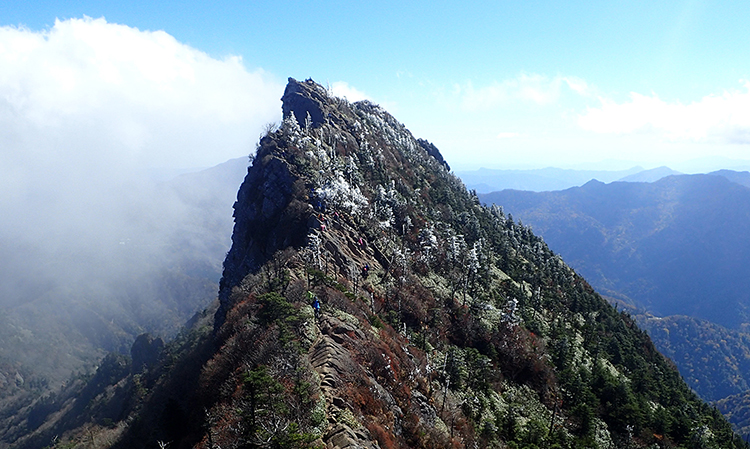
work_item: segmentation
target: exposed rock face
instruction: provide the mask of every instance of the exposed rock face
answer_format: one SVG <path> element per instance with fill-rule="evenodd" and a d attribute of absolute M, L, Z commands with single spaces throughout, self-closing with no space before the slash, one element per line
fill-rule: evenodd
<path fill-rule="evenodd" d="M 351 408 L 339 395 L 339 392 L 345 389 L 345 382 L 350 381 L 358 364 L 351 358 L 349 350 L 343 345 L 346 332 L 354 332 L 356 329 L 332 317 L 326 317 L 320 324 L 322 336 L 313 346 L 310 351 L 310 362 L 321 378 L 320 387 L 323 394 L 326 399 L 327 414 L 335 418 Z M 321 439 L 330 447 L 343 448 L 373 448 L 378 446 L 371 443 L 372 438 L 368 430 L 360 425 L 355 429 L 351 429 L 351 424 L 341 421 L 327 428 Z M 359 378 L 367 378 L 370 376 L 363 376 Z M 373 378 L 368 379 L 374 383 Z"/>
<path fill-rule="evenodd" d="M 293 113 L 297 121 L 302 126 L 307 126 L 306 121 L 309 115 L 312 127 L 319 127 L 330 113 L 330 108 L 326 106 L 327 99 L 328 95 L 322 87 L 310 80 L 300 83 L 290 77 L 281 101 L 283 102 L 282 109 L 283 117 L 288 117 Z"/>
<path fill-rule="evenodd" d="M 290 246 L 303 247 L 307 231 L 307 222 L 312 210 L 305 201 L 305 188 L 286 161 L 274 153 L 281 151 L 273 140 L 267 137 L 262 139 L 253 165 L 249 167 L 247 175 L 238 193 L 238 198 L 234 208 L 235 225 L 232 237 L 232 245 L 224 263 L 224 270 L 220 285 L 219 296 L 221 304 L 216 316 L 217 327 L 222 324 L 228 305 L 229 296 L 232 287 L 236 286 L 250 272 L 257 271 L 275 251 Z"/>
<path fill-rule="evenodd" d="M 424 139 L 417 139 L 417 141 L 421 147 L 425 149 L 428 153 L 441 163 L 446 169 L 450 171 L 450 167 L 444 159 L 435 145 Z"/>

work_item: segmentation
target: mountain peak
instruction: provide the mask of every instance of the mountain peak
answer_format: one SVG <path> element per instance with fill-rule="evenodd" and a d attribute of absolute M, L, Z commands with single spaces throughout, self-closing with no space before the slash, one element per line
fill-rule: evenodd
<path fill-rule="evenodd" d="M 290 77 L 282 99 L 282 112 L 284 119 L 293 113 L 299 125 L 304 125 L 309 118 L 313 127 L 318 127 L 323 123 L 331 109 L 328 105 L 328 92 L 321 86 L 310 79 L 300 82 Z"/>
<path fill-rule="evenodd" d="M 283 98 L 284 119 L 279 128 L 264 134 L 236 197 L 232 246 L 225 259 L 213 332 L 206 325 L 210 312 L 200 313 L 196 330 L 162 348 L 144 336 L 133 354 L 143 368 L 116 382 L 125 388 L 112 390 L 105 382 L 110 372 L 127 373 L 115 357 L 86 390 L 100 413 L 91 418 L 123 419 L 122 433 L 114 447 L 144 449 L 158 443 L 187 448 L 244 447 L 414 448 L 473 447 L 742 447 L 726 421 L 696 397 L 628 315 L 617 312 L 525 226 L 506 216 L 499 207 L 487 208 L 453 175 L 433 144 L 417 139 L 385 110 L 369 102 L 348 103 L 311 81 L 290 80 Z M 43 446 L 38 438 L 19 448 Z M 77 410 L 88 410 L 86 399 L 76 403 Z"/>
<path fill-rule="evenodd" d="M 323 87 L 311 80 L 300 82 L 290 78 L 282 98 L 283 121 L 280 128 L 262 137 L 235 204 L 235 223 L 232 246 L 225 261 L 219 294 L 221 306 L 217 314 L 217 327 L 221 325 L 229 303 L 230 292 L 246 275 L 260 268 L 275 252 L 288 247 L 301 248 L 309 244 L 315 220 L 310 220 L 318 211 L 315 203 L 327 202 L 350 214 L 356 213 L 359 205 L 370 207 L 373 197 L 379 194 L 378 186 L 384 191 L 402 188 L 409 196 L 414 196 L 414 175 L 434 169 L 442 177 L 450 177 L 452 183 L 461 183 L 447 171 L 448 167 L 436 147 L 425 140 L 416 140 L 406 128 L 380 107 L 367 101 L 352 104 L 343 99 L 330 95 Z"/>

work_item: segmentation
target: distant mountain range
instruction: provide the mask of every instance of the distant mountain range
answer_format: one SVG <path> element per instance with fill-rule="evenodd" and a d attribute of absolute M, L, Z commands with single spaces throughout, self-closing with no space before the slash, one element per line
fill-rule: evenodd
<path fill-rule="evenodd" d="M 743 176 L 750 168 L 750 160 L 739 160 L 717 157 L 707 157 L 680 163 L 672 167 L 663 166 L 646 169 L 633 162 L 617 161 L 602 161 L 594 167 L 564 168 L 553 167 L 529 169 L 508 169 L 482 168 L 474 170 L 457 170 L 456 175 L 460 177 L 468 189 L 484 194 L 509 189 L 541 192 L 546 191 L 562 190 L 572 187 L 579 187 L 592 180 L 608 183 L 619 181 L 630 182 L 654 182 L 666 176 L 688 173 L 707 173 L 722 174 L 728 177 Z M 745 181 L 733 178 L 733 181 L 746 185 L 749 181 L 745 175 Z"/>
<path fill-rule="evenodd" d="M 508 190 L 479 196 L 482 202 L 499 204 L 516 219 L 524 222 L 545 238 L 549 245 L 599 289 L 614 297 L 626 297 L 658 315 L 686 315 L 709 320 L 730 328 L 737 328 L 749 321 L 750 285 L 750 189 L 719 174 L 669 176 L 653 183 L 616 182 L 608 184 L 592 180 L 583 186 L 554 192 L 531 192 Z M 742 179 L 747 175 L 731 172 L 732 177 Z"/>
<path fill-rule="evenodd" d="M 488 193 L 508 189 L 531 191 L 548 191 L 561 190 L 576 186 L 580 186 L 593 179 L 607 183 L 615 181 L 638 182 L 652 182 L 670 175 L 678 174 L 680 173 L 667 167 L 660 167 L 646 170 L 638 166 L 625 170 L 584 170 L 553 168 L 518 170 L 489 169 L 483 168 L 473 171 L 460 171 L 456 173 L 463 181 L 468 189 L 472 189 L 480 193 Z"/>

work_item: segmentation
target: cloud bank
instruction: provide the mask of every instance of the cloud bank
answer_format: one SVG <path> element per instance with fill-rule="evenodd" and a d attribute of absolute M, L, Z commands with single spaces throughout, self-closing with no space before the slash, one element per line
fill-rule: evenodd
<path fill-rule="evenodd" d="M 514 78 L 494 82 L 483 87 L 475 88 L 471 82 L 462 86 L 456 84 L 455 89 L 461 96 L 461 108 L 465 111 L 482 111 L 506 105 L 511 102 L 518 101 L 540 105 L 548 105 L 558 102 L 565 90 L 569 90 L 580 96 L 588 96 L 590 89 L 585 81 L 577 77 L 561 76 L 549 77 L 538 74 L 521 74 Z"/>
<path fill-rule="evenodd" d="M 264 124 L 280 118 L 279 97 L 284 87 L 261 70 L 248 71 L 238 56 L 219 60 L 179 42 L 164 31 L 144 31 L 98 19 L 84 18 L 56 22 L 52 28 L 40 31 L 8 26 L 0 28 L 0 206 L 4 211 L 0 224 L 0 238 L 13 228 L 22 232 L 38 228 L 42 234 L 68 228 L 71 234 L 92 227 L 92 216 L 120 212 L 117 206 L 129 202 L 122 196 L 137 197 L 141 181 L 134 174 L 158 167 L 184 168 L 212 166 L 229 159 L 251 153 Z M 56 227 L 40 224 L 44 218 L 57 222 Z"/>
<path fill-rule="evenodd" d="M 750 81 L 744 81 L 742 90 L 728 90 L 719 95 L 710 95 L 692 103 L 670 102 L 660 99 L 657 94 L 646 95 L 631 93 L 629 102 L 619 103 L 600 97 L 601 106 L 588 108 L 585 113 L 579 116 L 578 123 L 583 129 L 600 133 L 626 134 L 649 133 L 660 135 L 671 141 L 679 141 L 724 144 L 750 144 Z"/>
<path fill-rule="evenodd" d="M 51 29 L 39 31 L 7 26 L 0 29 L 0 150 L 6 168 L 10 165 L 18 171 L 40 163 L 80 163 L 99 167 L 108 164 L 148 167 L 166 166 L 189 167 L 213 165 L 251 151 L 263 124 L 278 118 L 279 94 L 284 87 L 260 70 L 248 71 L 237 56 L 219 60 L 179 42 L 163 31 L 145 31 L 96 19 L 84 18 L 56 22 Z"/>
<path fill-rule="evenodd" d="M 144 31 L 100 19 L 83 18 L 55 22 L 53 28 L 37 31 L 12 26 L 0 27 L 0 224 L 0 248 L 6 256 L 0 264 L 0 284 L 61 285 L 77 279 L 126 278 L 144 266 L 143 260 L 157 260 L 175 232 L 174 223 L 190 224 L 189 205 L 150 182 L 146 173 L 156 168 L 206 167 L 252 153 L 264 124 L 280 120 L 280 96 L 284 86 L 261 70 L 247 70 L 238 56 L 219 60 L 181 43 L 163 31 Z M 0 303 L 29 301 L 28 297 L 9 298 L 14 291 L 17 297 L 22 288 L 0 289 Z M 127 261 L 120 256 L 123 241 L 139 247 Z M 230 202 L 225 213 L 231 218 Z"/>

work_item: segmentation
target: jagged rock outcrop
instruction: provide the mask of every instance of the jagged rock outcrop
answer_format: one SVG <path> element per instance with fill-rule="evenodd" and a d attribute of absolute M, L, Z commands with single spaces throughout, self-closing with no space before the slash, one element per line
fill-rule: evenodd
<path fill-rule="evenodd" d="M 162 352 L 164 345 L 163 339 L 157 337 L 155 338 L 149 334 L 145 333 L 138 336 L 131 347 L 131 358 L 132 362 L 131 369 L 132 373 L 140 373 L 156 365 Z"/>
<path fill-rule="evenodd" d="M 311 219 L 316 213 L 312 203 L 310 179 L 294 162 L 301 162 L 298 157 L 287 151 L 288 142 L 268 135 L 261 138 L 254 160 L 240 189 L 234 208 L 235 223 L 230 250 L 225 260 L 219 295 L 221 305 L 217 313 L 216 326 L 221 326 L 227 310 L 231 290 L 249 273 L 257 271 L 276 251 L 288 247 L 300 248 L 306 245 Z M 287 133 L 301 132 L 301 126 L 311 130 L 327 125 L 318 139 L 317 148 L 321 148 L 321 139 L 325 133 L 329 145 L 333 144 L 346 154 L 359 151 L 359 144 L 355 135 L 363 130 L 356 114 L 348 108 L 336 108 L 326 90 L 310 79 L 299 83 L 291 77 L 282 98 L 282 111 L 287 123 L 292 116 L 295 123 L 282 132 Z M 450 169 L 436 147 L 425 140 L 413 141 L 445 168 Z M 379 107 L 365 102 L 359 106 L 368 113 L 378 112 Z"/>
<path fill-rule="evenodd" d="M 446 169 L 450 171 L 450 167 L 444 159 L 435 145 L 424 139 L 416 139 L 419 144 L 423 148 L 432 156 L 442 164 Z"/>
<path fill-rule="evenodd" d="M 350 380 L 357 364 L 352 359 L 348 350 L 342 345 L 344 339 L 341 335 L 348 332 L 355 333 L 356 329 L 332 317 L 326 317 L 320 324 L 322 334 L 320 338 L 311 348 L 309 352 L 311 364 L 320 377 L 320 389 L 326 399 L 327 416 L 338 417 L 352 408 L 337 393 L 345 388 L 344 383 Z M 350 423 L 336 421 L 333 425 L 326 429 L 321 438 L 328 446 L 346 448 L 372 448 L 378 446 L 371 443 L 372 438 L 367 429 L 359 425 L 353 430 Z M 359 336 L 363 337 L 360 331 Z"/>
<path fill-rule="evenodd" d="M 294 115 L 298 123 L 305 126 L 319 127 L 327 118 L 331 118 L 331 108 L 327 106 L 328 94 L 323 88 L 312 81 L 308 80 L 302 83 L 290 78 L 282 98 L 282 111 L 283 117 L 289 117 L 290 113 Z M 311 120 L 311 123 L 306 123 L 307 120 Z"/>

